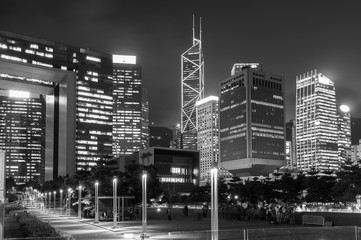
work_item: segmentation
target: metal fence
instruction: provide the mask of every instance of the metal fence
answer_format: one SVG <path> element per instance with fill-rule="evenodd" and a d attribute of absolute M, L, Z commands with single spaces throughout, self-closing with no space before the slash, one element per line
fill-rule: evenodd
<path fill-rule="evenodd" d="M 222 230 L 218 231 L 218 239 L 221 240 L 288 240 L 314 240 L 318 239 L 323 240 L 359 240 L 361 232 L 358 226 L 348 226 L 338 227 L 307 227 L 285 228 L 248 229 Z M 197 239 L 211 240 L 212 236 L 211 231 L 185 231 L 181 232 L 172 232 L 168 233 L 168 240 Z"/>

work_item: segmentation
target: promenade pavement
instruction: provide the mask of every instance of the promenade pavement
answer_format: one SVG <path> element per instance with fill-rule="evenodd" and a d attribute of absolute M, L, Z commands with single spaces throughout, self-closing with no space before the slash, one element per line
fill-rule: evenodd
<path fill-rule="evenodd" d="M 36 215 L 44 221 L 48 221 L 53 227 L 61 230 L 71 235 L 78 240 L 83 239 L 89 240 L 96 239 L 140 239 L 142 231 L 142 221 L 131 221 L 117 222 L 116 228 L 113 228 L 113 222 L 108 222 L 102 221 L 94 225 L 94 219 L 81 219 L 64 215 L 55 214 L 51 212 L 41 211 L 36 208 L 29 208 L 30 212 Z M 168 222 L 166 213 L 161 212 L 157 215 L 153 215 L 147 222 L 147 235 L 149 239 L 211 239 L 211 220 L 209 216 L 206 218 L 197 218 L 195 213 L 187 217 L 176 213 L 172 215 L 172 220 Z M 239 221 L 235 219 L 231 219 L 219 218 L 219 239 L 243 239 L 243 229 L 251 229 L 295 227 L 295 225 L 288 225 L 282 224 L 276 225 L 263 221 Z"/>

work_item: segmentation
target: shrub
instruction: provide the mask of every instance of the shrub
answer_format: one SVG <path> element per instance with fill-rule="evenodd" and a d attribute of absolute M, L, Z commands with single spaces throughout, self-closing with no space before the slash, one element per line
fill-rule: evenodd
<path fill-rule="evenodd" d="M 32 238 L 40 237 L 44 238 L 48 237 L 53 239 L 55 238 L 59 240 L 61 240 L 72 239 L 72 237 L 68 236 L 67 236 L 60 231 L 55 229 L 51 225 L 46 222 L 44 222 L 39 219 L 35 216 L 30 214 L 23 213 L 19 213 L 17 221 L 21 224 L 21 229 L 27 237 Z"/>
<path fill-rule="evenodd" d="M 21 205 L 5 205 L 5 214 L 9 214 L 12 210 L 13 211 L 25 210 L 26 208 Z"/>

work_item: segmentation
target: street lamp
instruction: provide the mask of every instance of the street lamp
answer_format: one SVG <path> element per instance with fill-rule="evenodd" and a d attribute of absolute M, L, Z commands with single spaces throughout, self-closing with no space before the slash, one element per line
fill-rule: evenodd
<path fill-rule="evenodd" d="M 94 223 L 99 223 L 99 205 L 98 192 L 98 188 L 99 184 L 97 180 L 95 183 L 95 219 Z"/>
<path fill-rule="evenodd" d="M 63 191 L 64 190 L 60 189 L 60 213 L 62 216 L 63 210 L 62 212 L 63 207 L 62 202 L 63 204 Z"/>
<path fill-rule="evenodd" d="M 116 220 L 117 216 L 117 180 L 115 176 L 113 179 L 113 228 L 116 228 L 117 226 Z"/>
<path fill-rule="evenodd" d="M 78 200 L 78 218 L 81 219 L 81 201 L 82 187 L 83 186 L 79 185 L 78 190 L 78 195 L 79 193 Z"/>
<path fill-rule="evenodd" d="M 49 192 L 48 194 L 49 200 L 49 204 L 48 202 L 49 205 L 48 206 L 49 212 L 51 208 L 51 192 Z"/>
<path fill-rule="evenodd" d="M 67 212 L 69 213 L 67 213 L 70 217 L 70 204 L 71 200 L 70 202 L 71 194 L 70 196 L 72 189 L 70 188 L 68 188 L 68 192 L 67 205 Z"/>
<path fill-rule="evenodd" d="M 54 212 L 55 214 L 56 204 L 56 191 L 52 192 L 54 193 Z"/>
<path fill-rule="evenodd" d="M 143 239 L 147 237 L 147 208 L 146 201 L 147 203 L 146 190 L 147 171 L 143 170 L 142 175 L 142 230 L 141 239 Z"/>
<path fill-rule="evenodd" d="M 47 207 L 47 197 L 48 193 L 46 193 L 48 192 L 44 193 L 44 211 Z"/>
<path fill-rule="evenodd" d="M 212 208 L 211 217 L 211 226 L 212 240 L 218 240 L 218 188 L 217 184 L 218 176 L 218 167 L 217 162 L 213 162 L 213 165 L 211 169 L 211 210 Z"/>

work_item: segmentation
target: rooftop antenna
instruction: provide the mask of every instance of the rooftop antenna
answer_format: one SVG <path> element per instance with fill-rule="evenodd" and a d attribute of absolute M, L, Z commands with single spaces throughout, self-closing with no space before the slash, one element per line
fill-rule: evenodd
<path fill-rule="evenodd" d="M 200 39 L 199 39 L 201 43 L 202 37 L 201 38 L 202 35 L 201 22 L 201 16 L 200 19 Z"/>
<path fill-rule="evenodd" d="M 193 35 L 193 45 L 195 42 L 195 29 L 194 25 L 195 27 L 194 16 L 193 14 L 193 29 L 192 27 Z"/>

